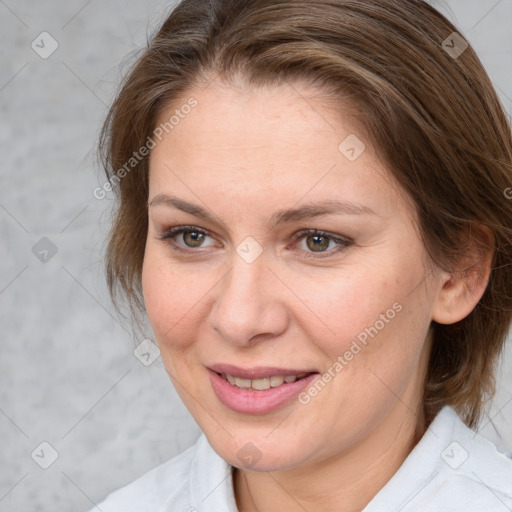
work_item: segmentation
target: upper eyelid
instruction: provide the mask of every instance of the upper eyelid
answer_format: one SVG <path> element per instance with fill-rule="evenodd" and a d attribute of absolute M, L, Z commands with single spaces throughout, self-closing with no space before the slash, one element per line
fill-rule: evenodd
<path fill-rule="evenodd" d="M 329 231 L 313 228 L 299 228 L 292 236 L 293 243 L 307 236 L 323 236 L 335 241 L 346 242 L 346 246 L 354 242 L 348 237 L 328 232 Z M 192 225 L 178 225 L 164 232 L 159 238 L 164 239 L 168 239 L 188 231 L 193 232 L 195 231 L 215 239 L 210 230 Z M 196 250 L 193 248 L 180 246 L 187 250 L 189 249 L 193 251 Z"/>
<path fill-rule="evenodd" d="M 165 236 L 169 234 L 179 234 L 183 232 L 190 231 L 196 231 L 201 233 L 206 234 L 215 238 L 212 231 L 206 228 L 202 228 L 198 226 L 192 225 L 177 225 L 163 232 L 161 236 Z M 324 230 L 316 228 L 299 228 L 292 236 L 293 239 L 302 235 L 311 234 L 318 234 L 333 238 L 341 238 L 349 241 L 350 239 L 344 235 L 340 235 Z"/>

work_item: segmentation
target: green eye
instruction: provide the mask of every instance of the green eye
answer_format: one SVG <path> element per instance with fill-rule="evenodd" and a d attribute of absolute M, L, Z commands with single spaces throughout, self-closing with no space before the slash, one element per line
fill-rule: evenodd
<path fill-rule="evenodd" d="M 330 241 L 328 237 L 316 235 L 306 237 L 306 243 L 309 249 L 315 252 L 318 250 L 323 251 L 329 247 L 329 243 Z"/>
<path fill-rule="evenodd" d="M 202 233 L 200 233 L 196 231 L 183 231 L 183 240 L 188 247 L 200 247 L 203 242 L 206 235 Z"/>
<path fill-rule="evenodd" d="M 348 247 L 353 244 L 352 240 L 322 231 L 316 230 L 303 230 L 294 235 L 294 245 L 305 241 L 305 247 L 298 250 L 305 258 L 321 258 L 331 256 L 344 250 Z M 212 238 L 209 232 L 195 226 L 175 226 L 157 238 L 165 241 L 169 241 L 172 249 L 178 251 L 192 252 L 196 249 L 207 247 L 204 243 L 207 238 Z M 178 243 L 177 239 L 180 234 L 182 237 L 182 243 Z"/>
<path fill-rule="evenodd" d="M 300 242 L 305 241 L 306 248 L 301 250 L 306 258 L 317 258 L 328 257 L 344 250 L 348 247 L 353 244 L 352 240 L 331 234 L 323 231 L 315 230 L 306 230 L 300 232 L 295 235 L 295 240 Z M 332 242 L 334 247 L 330 250 L 328 250 Z"/>
<path fill-rule="evenodd" d="M 194 226 L 176 226 L 165 232 L 159 239 L 166 241 L 170 241 L 173 249 L 187 251 L 187 247 L 190 249 L 204 247 L 203 243 L 207 237 L 211 237 L 208 232 Z M 177 242 L 178 235 L 182 235 L 183 244 Z"/>

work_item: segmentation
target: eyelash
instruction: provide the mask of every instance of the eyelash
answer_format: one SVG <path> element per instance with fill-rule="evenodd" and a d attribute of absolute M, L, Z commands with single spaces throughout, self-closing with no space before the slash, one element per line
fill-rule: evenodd
<path fill-rule="evenodd" d="M 329 257 L 343 251 L 353 244 L 353 241 L 347 238 L 341 238 L 321 230 L 311 229 L 299 231 L 293 235 L 293 244 L 308 236 L 319 236 L 327 238 L 340 245 L 336 248 L 328 251 L 314 252 L 302 251 L 305 252 L 303 257 L 316 259 Z M 180 252 L 188 253 L 199 252 L 196 248 L 185 248 L 176 244 L 174 237 L 180 234 L 188 232 L 192 232 L 212 237 L 209 231 L 194 226 L 175 226 L 156 238 L 165 242 L 171 241 L 169 245 L 171 249 Z"/>

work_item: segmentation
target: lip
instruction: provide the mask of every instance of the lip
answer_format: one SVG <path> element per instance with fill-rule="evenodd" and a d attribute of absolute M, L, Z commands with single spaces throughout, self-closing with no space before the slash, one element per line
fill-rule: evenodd
<path fill-rule="evenodd" d="M 211 369 L 208 369 L 211 385 L 217 397 L 225 406 L 234 411 L 240 413 L 257 415 L 270 413 L 284 406 L 293 400 L 319 376 L 319 373 L 314 373 L 292 383 L 284 383 L 280 386 L 261 391 L 253 391 L 241 389 L 231 384 L 221 376 Z M 279 375 L 278 373 L 269 373 L 269 368 L 258 368 L 256 372 L 266 372 L 264 376 L 275 375 Z M 287 372 L 281 375 L 290 375 L 290 370 L 284 370 L 280 369 Z M 265 378 L 263 377 L 252 377 L 255 378 Z M 247 369 L 244 374 L 247 375 Z M 276 371 L 275 367 L 272 372 Z"/>
<path fill-rule="evenodd" d="M 317 370 L 313 369 L 288 369 L 273 367 L 257 367 L 250 369 L 246 369 L 228 364 L 217 364 L 206 367 L 216 373 L 225 373 L 237 377 L 251 380 L 256 379 L 267 378 L 273 376 L 284 376 L 297 375 L 305 373 L 317 373 Z"/>

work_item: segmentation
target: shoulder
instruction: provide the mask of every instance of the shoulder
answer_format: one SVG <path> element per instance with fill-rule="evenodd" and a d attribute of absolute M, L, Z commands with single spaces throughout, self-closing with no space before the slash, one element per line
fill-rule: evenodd
<path fill-rule="evenodd" d="M 105 499 L 90 511 L 102 510 L 102 512 L 156 512 L 167 502 L 171 501 L 180 509 L 187 510 L 189 495 L 189 477 L 195 457 L 201 456 L 203 440 L 201 435 L 195 444 L 173 458 L 152 469 L 127 485 L 110 493 Z"/>
<path fill-rule="evenodd" d="M 490 441 L 467 427 L 451 408 L 446 408 L 443 413 L 444 421 L 450 432 L 449 442 L 442 450 L 440 456 L 440 468 L 437 486 L 440 493 L 446 496 L 458 496 L 460 510 L 485 510 L 490 512 L 512 510 L 512 454 L 500 450 Z"/>
<path fill-rule="evenodd" d="M 451 407 L 446 406 L 441 410 L 424 435 L 389 482 L 384 486 L 363 512 L 379 512 L 383 510 L 399 510 L 403 512 L 430 512 L 434 510 L 442 510 L 448 512 L 512 512 L 512 456 L 500 450 L 491 442 L 466 426 Z"/>
<path fill-rule="evenodd" d="M 215 452 L 203 432 L 196 443 L 180 454 L 146 473 L 131 483 L 109 494 L 104 500 L 88 512 L 100 511 L 105 512 L 208 512 L 212 510 L 222 510 L 226 512 L 237 512 L 232 482 L 232 467 Z"/>

